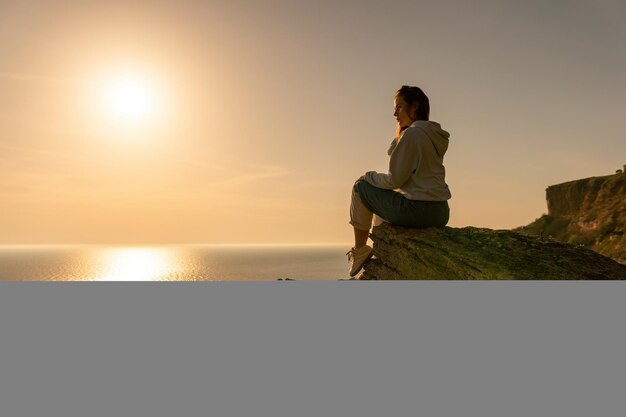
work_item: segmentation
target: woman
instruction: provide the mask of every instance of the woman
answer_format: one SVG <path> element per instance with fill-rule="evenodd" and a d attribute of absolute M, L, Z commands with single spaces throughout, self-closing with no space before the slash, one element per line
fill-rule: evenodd
<path fill-rule="evenodd" d="M 438 123 L 429 121 L 429 99 L 419 87 L 403 86 L 396 93 L 394 101 L 394 115 L 397 121 L 397 133 L 388 151 L 390 158 L 388 173 L 368 172 L 357 180 L 353 188 L 350 212 L 350 223 L 354 229 L 355 245 L 347 254 L 351 263 L 350 276 L 355 276 L 372 256 L 372 248 L 366 245 L 372 221 L 373 214 L 392 224 L 409 227 L 442 227 L 447 224 L 449 217 L 449 207 L 447 201 L 452 197 L 445 181 L 445 169 L 443 165 L 443 158 L 448 146 L 449 133 L 442 129 Z"/>

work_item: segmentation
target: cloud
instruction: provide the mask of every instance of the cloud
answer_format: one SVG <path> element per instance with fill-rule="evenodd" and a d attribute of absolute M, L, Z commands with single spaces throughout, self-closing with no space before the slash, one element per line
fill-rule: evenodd
<path fill-rule="evenodd" d="M 223 197 L 235 195 L 255 195 L 256 184 L 286 176 L 290 171 L 286 166 L 278 165 L 241 164 L 229 166 L 199 160 L 180 158 L 160 157 L 145 171 L 140 168 L 127 167 L 120 172 L 119 160 L 115 158 L 99 158 L 94 160 L 87 172 L 80 162 L 88 160 L 94 155 L 62 152 L 25 146 L 0 144 L 0 149 L 15 151 L 0 164 L 0 195 L 10 200 L 17 197 L 28 198 L 51 194 L 64 195 L 67 200 L 82 201 L 86 198 L 101 200 L 133 199 L 137 201 L 172 202 L 205 195 L 219 195 Z M 107 172 L 116 172 L 120 175 L 110 177 Z M 25 195 L 26 190 L 30 196 Z"/>
<path fill-rule="evenodd" d="M 268 179 L 281 177 L 286 175 L 290 172 L 287 167 L 279 165 L 274 166 L 255 166 L 249 167 L 250 171 L 249 172 L 231 177 L 224 180 L 218 181 L 211 184 L 212 186 L 227 187 L 236 187 Z"/>
<path fill-rule="evenodd" d="M 44 75 L 25 73 L 0 71 L 0 78 L 19 81 L 39 81 L 55 83 L 83 83 L 86 82 L 77 78 L 65 77 L 55 77 Z"/>

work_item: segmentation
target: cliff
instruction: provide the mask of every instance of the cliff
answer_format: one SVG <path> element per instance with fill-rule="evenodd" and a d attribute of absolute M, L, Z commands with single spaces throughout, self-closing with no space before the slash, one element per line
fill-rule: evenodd
<path fill-rule="evenodd" d="M 546 197 L 548 209 L 548 214 L 544 215 L 528 225 L 514 230 L 522 234 L 549 237 L 562 242 L 585 246 L 599 253 L 612 258 L 621 263 L 626 264 L 626 239 L 624 232 L 626 225 L 626 174 L 622 173 L 608 176 L 588 178 L 550 186 L 546 190 Z"/>
<path fill-rule="evenodd" d="M 374 258 L 368 263 L 359 279 L 371 280 L 432 279 L 455 279 L 536 280 L 540 279 L 559 280 L 583 280 L 626 279 L 626 265 L 622 265 L 591 250 L 545 238 L 523 235 L 513 231 L 472 228 L 444 228 L 410 229 L 384 223 L 374 228 L 371 237 L 374 243 Z"/>

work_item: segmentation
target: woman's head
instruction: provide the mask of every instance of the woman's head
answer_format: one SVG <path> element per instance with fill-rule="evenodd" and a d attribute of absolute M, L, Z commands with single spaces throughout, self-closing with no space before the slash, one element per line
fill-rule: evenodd
<path fill-rule="evenodd" d="M 394 115 L 401 126 L 405 127 L 417 120 L 429 120 L 429 113 L 430 109 L 429 100 L 425 93 L 418 87 L 410 86 L 403 86 L 397 91 L 394 102 Z"/>

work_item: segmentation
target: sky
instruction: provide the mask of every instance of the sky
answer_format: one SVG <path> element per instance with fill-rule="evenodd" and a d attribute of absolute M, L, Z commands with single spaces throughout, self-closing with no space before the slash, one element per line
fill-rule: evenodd
<path fill-rule="evenodd" d="M 450 226 L 504 229 L 528 224 L 546 212 L 545 187 L 580 178 L 612 174 L 626 163 L 626 3 L 620 0 L 568 1 L 260 1 L 92 1 L 0 0 L 0 244 L 159 244 L 196 243 L 303 244 L 350 243 L 349 207 L 352 184 L 366 171 L 387 172 L 387 147 L 394 134 L 393 96 L 400 85 L 419 85 L 431 99 L 431 117 L 452 135 L 444 163 L 452 196 Z"/>

